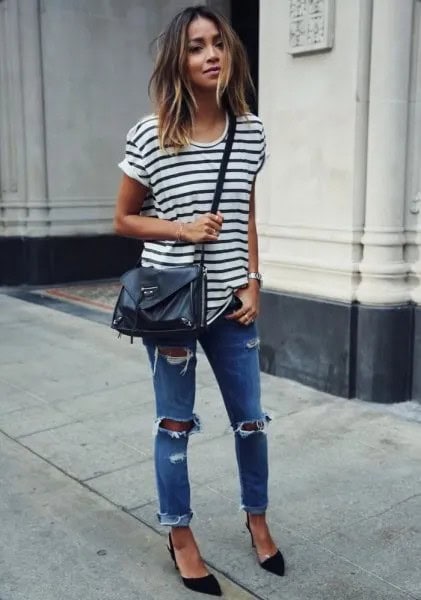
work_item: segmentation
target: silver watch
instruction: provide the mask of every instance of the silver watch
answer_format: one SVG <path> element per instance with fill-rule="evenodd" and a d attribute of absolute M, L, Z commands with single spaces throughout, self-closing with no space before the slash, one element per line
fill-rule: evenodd
<path fill-rule="evenodd" d="M 256 279 L 259 283 L 260 286 L 262 286 L 263 282 L 263 277 L 261 273 L 257 272 L 249 272 L 248 275 L 248 279 Z"/>

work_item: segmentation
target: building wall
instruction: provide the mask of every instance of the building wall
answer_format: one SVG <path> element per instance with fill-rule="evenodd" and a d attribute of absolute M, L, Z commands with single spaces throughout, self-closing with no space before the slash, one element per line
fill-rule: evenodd
<path fill-rule="evenodd" d="M 408 281 L 411 299 L 414 304 L 414 330 L 413 363 L 412 397 L 421 400 L 421 262 L 421 0 L 416 0 L 414 8 L 414 20 L 412 44 L 412 53 L 411 74 L 409 96 L 408 156 L 407 162 L 405 204 L 405 228 L 406 232 L 405 259 L 409 266 L 409 274 Z"/>
<path fill-rule="evenodd" d="M 151 43 L 171 15 L 184 5 L 183 1 L 159 2 L 132 0 L 91 0 L 85 3 L 78 0 L 46 0 L 30 2 L 23 0 L 4 0 L 1 4 L 3 82 L 7 78 L 7 88 L 2 94 L 2 140 L 5 136 L 1 175 L 3 184 L 2 211 L 2 234 L 36 236 L 110 233 L 113 208 L 119 173 L 114 167 L 123 152 L 125 131 L 141 116 L 150 111 L 147 87 L 152 65 Z"/>
<path fill-rule="evenodd" d="M 356 299 L 386 304 L 413 299 L 418 302 L 421 296 L 419 255 L 421 196 L 421 136 L 420 100 L 421 96 L 420 0 L 404 0 L 399 5 L 393 0 L 336 0 L 334 45 L 333 50 L 295 57 L 288 53 L 289 4 L 269 0 L 261 4 L 260 86 L 265 90 L 260 99 L 260 113 L 266 124 L 270 157 L 259 185 L 260 200 L 258 209 L 262 254 L 268 287 L 276 289 L 348 301 Z M 400 236 L 396 243 L 386 239 L 381 240 L 404 254 L 390 262 L 400 263 L 396 279 L 397 294 L 388 298 L 388 291 L 380 286 L 371 299 L 359 294 L 364 246 L 370 247 L 370 241 L 361 239 L 371 228 L 371 213 L 374 213 L 374 227 Z M 395 214 L 389 210 L 393 200 L 378 199 L 393 180 Z M 401 16 L 400 28 L 395 26 L 394 13 Z M 374 259 L 387 270 L 383 257 Z"/>
<path fill-rule="evenodd" d="M 186 4 L 181 0 L 89 0 L 1 0 L 0 8 L 0 284 L 41 283 L 116 276 L 131 263 L 139 250 L 138 243 L 112 236 L 112 215 L 120 173 L 115 163 L 122 158 L 126 132 L 140 117 L 151 110 L 147 87 L 153 64 L 152 42 L 171 17 Z"/>
<path fill-rule="evenodd" d="M 316 295 L 349 301 L 353 299 L 358 281 L 358 265 L 361 258 L 361 241 L 364 207 L 364 186 L 355 187 L 354 171 L 365 158 L 364 137 L 360 132 L 367 106 L 367 78 L 361 72 L 360 51 L 360 2 L 345 0 L 336 7 L 335 44 L 333 51 L 293 57 L 289 52 L 289 2 L 265 1 L 261 5 L 260 40 L 260 89 L 264 90 L 259 99 L 260 114 L 267 128 L 269 158 L 259 184 L 258 216 L 262 258 L 266 283 L 270 288 Z"/>
<path fill-rule="evenodd" d="M 260 113 L 266 126 L 270 156 L 258 184 L 258 213 L 262 264 L 266 285 L 262 330 L 263 368 L 341 395 L 388 402 L 421 396 L 417 365 L 421 356 L 419 344 L 420 258 L 420 147 L 421 130 L 420 107 L 420 0 L 335 0 L 333 49 L 292 56 L 288 45 L 293 8 L 306 10 L 307 0 L 280 3 L 273 0 L 261 2 L 260 41 Z M 316 5 L 326 10 L 329 0 L 320 0 Z"/>
<path fill-rule="evenodd" d="M 265 277 L 261 326 L 263 369 L 339 395 L 388 402 L 421 397 L 421 192 L 421 0 L 335 0 L 333 48 L 292 57 L 289 42 L 292 7 L 305 8 L 307 0 L 260 2 L 259 112 L 265 122 L 270 156 L 258 182 L 258 215 L 262 269 Z M 151 110 L 146 88 L 152 67 L 151 42 L 167 22 L 186 3 L 181 0 L 33 0 L 0 0 L 0 284 L 43 283 L 115 276 L 132 263 L 139 250 L 138 242 L 112 236 L 113 205 L 120 175 L 116 165 L 123 153 L 125 132 L 141 116 Z M 230 15 L 230 0 L 209 0 L 209 4 Z M 320 0 L 311 6 L 325 8 L 330 0 Z"/>
<path fill-rule="evenodd" d="M 421 240 L 421 0 L 416 0 L 414 8 L 414 19 L 412 45 L 412 56 L 409 98 L 409 113 L 407 162 L 405 200 L 405 224 L 406 236 L 405 259 L 409 265 L 409 285 L 412 300 L 419 305 L 421 304 L 421 254 L 420 250 Z"/>

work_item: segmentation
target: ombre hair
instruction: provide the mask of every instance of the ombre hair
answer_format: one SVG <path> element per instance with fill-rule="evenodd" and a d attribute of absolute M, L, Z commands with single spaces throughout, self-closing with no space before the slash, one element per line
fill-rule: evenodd
<path fill-rule="evenodd" d="M 224 17 L 216 11 L 206 6 L 194 6 L 185 9 L 176 15 L 165 30 L 157 39 L 158 50 L 154 69 L 149 84 L 149 91 L 154 103 L 158 119 L 158 128 L 159 144 L 162 149 L 170 148 L 176 152 L 189 144 L 191 137 L 193 121 L 197 106 L 192 88 L 186 74 L 186 68 L 188 52 L 188 26 L 199 17 L 212 21 L 220 34 L 224 50 L 224 58 L 222 62 L 216 90 L 216 100 L 218 105 L 237 116 L 243 115 L 250 111 L 247 101 L 247 95 L 255 92 L 250 73 L 246 52 L 238 36 Z"/>

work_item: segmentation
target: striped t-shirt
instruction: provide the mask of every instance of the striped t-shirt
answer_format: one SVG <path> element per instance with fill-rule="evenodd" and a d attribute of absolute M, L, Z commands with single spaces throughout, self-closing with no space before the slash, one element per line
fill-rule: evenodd
<path fill-rule="evenodd" d="M 223 135 L 212 143 L 192 142 L 176 154 L 159 149 L 156 115 L 145 118 L 128 131 L 125 158 L 119 165 L 123 172 L 149 189 L 140 214 L 168 220 L 190 222 L 210 211 L 228 128 L 228 117 Z M 237 118 L 235 135 L 218 209 L 224 218 L 218 241 L 205 243 L 205 262 L 208 273 L 208 323 L 215 319 L 230 302 L 233 291 L 248 283 L 248 220 L 250 195 L 253 182 L 265 159 L 265 136 L 261 120 L 256 115 L 248 114 Z M 142 265 L 158 268 L 167 268 L 200 262 L 201 245 L 166 240 L 162 241 L 145 241 L 142 256 Z"/>

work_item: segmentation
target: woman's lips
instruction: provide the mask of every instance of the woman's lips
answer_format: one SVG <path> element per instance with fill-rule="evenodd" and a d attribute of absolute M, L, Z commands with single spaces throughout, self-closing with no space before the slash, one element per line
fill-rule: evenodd
<path fill-rule="evenodd" d="M 219 73 L 220 71 L 220 67 L 213 67 L 203 72 L 206 74 Z"/>

